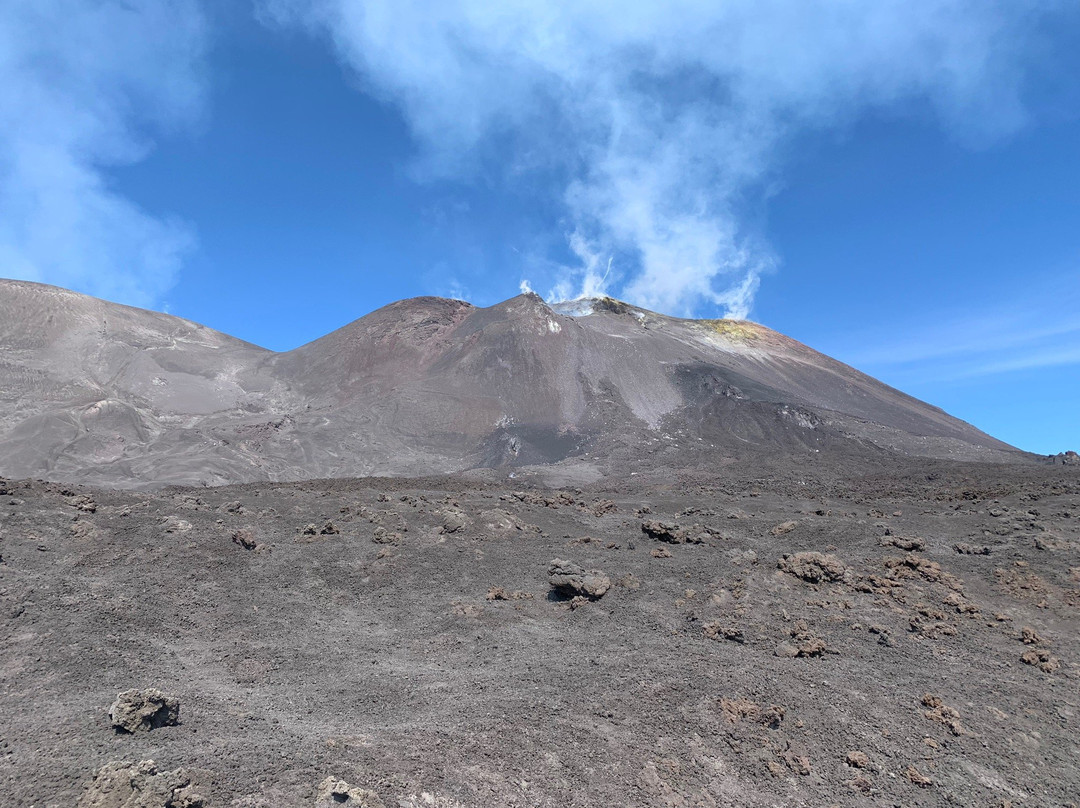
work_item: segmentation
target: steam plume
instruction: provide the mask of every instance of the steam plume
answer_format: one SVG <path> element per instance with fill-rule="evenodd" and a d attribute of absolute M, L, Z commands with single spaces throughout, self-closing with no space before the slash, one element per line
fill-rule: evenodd
<path fill-rule="evenodd" d="M 748 232 L 744 210 L 746 196 L 760 192 L 779 166 L 778 147 L 799 130 L 845 125 L 867 109 L 917 104 L 931 111 L 955 138 L 981 140 L 1007 135 L 1025 122 L 1019 92 L 1029 33 L 1051 3 L 980 0 L 800 0 L 675 0 L 629 3 L 622 0 L 508 0 L 494 4 L 484 0 L 262 0 L 262 13 L 282 23 L 299 22 L 331 36 L 342 58 L 355 69 L 370 91 L 399 105 L 424 149 L 422 170 L 429 175 L 460 176 L 495 163 L 504 163 L 509 181 L 531 172 L 558 177 L 556 190 L 569 217 L 573 250 L 582 261 L 555 277 L 555 295 L 597 289 L 606 260 L 615 255 L 618 291 L 632 302 L 683 315 L 705 306 L 739 317 L 749 314 L 761 275 L 775 264 L 771 251 Z"/>

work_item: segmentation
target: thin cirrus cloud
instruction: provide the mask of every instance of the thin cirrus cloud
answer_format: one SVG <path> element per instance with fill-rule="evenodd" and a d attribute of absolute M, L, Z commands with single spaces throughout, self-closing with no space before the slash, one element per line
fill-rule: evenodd
<path fill-rule="evenodd" d="M 172 284 L 195 240 L 190 226 L 173 218 L 152 215 L 110 188 L 107 170 L 141 160 L 153 146 L 152 136 L 191 125 L 202 113 L 203 79 L 200 66 L 206 37 L 199 6 L 192 0 L 35 0 L 7 4 L 0 14 L 0 275 L 57 284 L 134 305 L 155 306 Z"/>
<path fill-rule="evenodd" d="M 1011 289 L 996 296 L 1009 299 L 1007 305 L 985 300 L 974 303 L 965 311 L 915 313 L 906 323 L 898 323 L 893 331 L 911 336 L 883 341 L 880 334 L 865 334 L 862 338 L 844 340 L 850 344 L 873 346 L 860 351 L 846 351 L 839 345 L 837 351 L 849 363 L 899 382 L 920 384 L 964 380 L 1026 370 L 1080 364 L 1080 291 L 1080 273 L 1065 270 L 1052 279 L 1030 280 L 1023 289 Z M 1049 311 L 1061 313 L 1056 318 L 1046 319 Z"/>
<path fill-rule="evenodd" d="M 257 0 L 263 19 L 283 25 L 298 24 L 329 38 L 371 92 L 400 107 L 422 147 L 419 173 L 452 178 L 502 165 L 508 183 L 533 175 L 551 179 L 550 191 L 565 209 L 565 219 L 547 224 L 566 233 L 576 260 L 542 281 L 553 283 L 553 296 L 607 288 L 636 303 L 676 315 L 720 307 L 730 316 L 748 316 L 761 277 L 777 260 L 746 224 L 745 199 L 764 190 L 781 167 L 783 145 L 800 131 L 845 126 L 867 110 L 914 104 L 929 111 L 955 139 L 980 143 L 1007 136 L 1026 122 L 1020 93 L 1033 30 L 1061 4 L 986 0 L 803 0 L 671 0 L 664 2 L 513 0 L 493 4 L 484 0 Z"/>
<path fill-rule="evenodd" d="M 956 347 L 948 351 L 936 351 L 932 346 L 899 346 L 893 356 L 887 357 L 878 352 L 875 359 L 861 360 L 857 357 L 844 357 L 848 361 L 877 375 L 889 378 L 898 383 L 915 384 L 950 382 L 1021 371 L 1080 364 L 1080 321 L 1051 330 L 1029 324 L 1019 324 L 1016 330 L 1002 338 L 988 338 L 983 344 L 971 342 L 961 326 L 937 329 L 931 332 L 933 339 L 943 343 L 954 338 L 959 341 Z M 904 348 L 913 349 L 909 355 L 904 353 Z"/>

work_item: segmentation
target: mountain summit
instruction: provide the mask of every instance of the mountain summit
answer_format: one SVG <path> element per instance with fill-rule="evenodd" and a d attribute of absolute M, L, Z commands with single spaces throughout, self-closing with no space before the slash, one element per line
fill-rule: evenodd
<path fill-rule="evenodd" d="M 114 304 L 54 287 L 18 281 L 0 283 L 0 474 L 125 487 L 378 475 L 418 475 L 474 469 L 554 465 L 588 479 L 661 458 L 727 459 L 767 453 L 871 452 L 967 459 L 1021 459 L 1024 454 L 939 410 L 763 326 L 741 320 L 680 320 L 605 297 L 552 306 L 530 293 L 484 309 L 456 300 L 428 297 L 395 302 L 298 349 L 277 354 L 177 317 Z"/>

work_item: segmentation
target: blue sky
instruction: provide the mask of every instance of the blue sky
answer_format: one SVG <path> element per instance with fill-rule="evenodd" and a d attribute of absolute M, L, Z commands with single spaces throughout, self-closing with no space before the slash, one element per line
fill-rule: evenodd
<path fill-rule="evenodd" d="M 551 299 L 600 290 L 674 315 L 748 316 L 847 362 L 1025 449 L 1047 453 L 1080 446 L 1080 36 L 1080 9 L 1067 2 L 774 0 L 541 3 L 537 2 L 282 0 L 231 3 L 41 0 L 0 9 L 0 275 L 33 279 L 184 316 L 273 349 L 296 347 L 395 299 L 424 294 L 456 296 L 484 306 L 517 294 L 524 284 Z"/>

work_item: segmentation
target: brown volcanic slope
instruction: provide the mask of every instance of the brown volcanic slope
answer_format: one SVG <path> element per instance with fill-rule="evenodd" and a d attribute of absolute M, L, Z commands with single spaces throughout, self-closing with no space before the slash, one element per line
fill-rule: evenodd
<path fill-rule="evenodd" d="M 293 352 L 274 353 L 176 317 L 113 304 L 57 288 L 25 282 L 0 281 L 0 474 L 127 487 L 173 484 L 213 485 L 248 481 L 442 473 L 478 468 L 548 466 L 553 479 L 588 480 L 682 446 L 717 460 L 762 452 L 846 451 L 995 460 L 1022 459 L 1025 455 L 944 413 L 764 327 L 747 322 L 681 320 L 606 299 L 578 305 L 577 316 L 554 310 L 535 295 L 520 296 L 486 309 L 435 297 L 395 302 Z"/>

